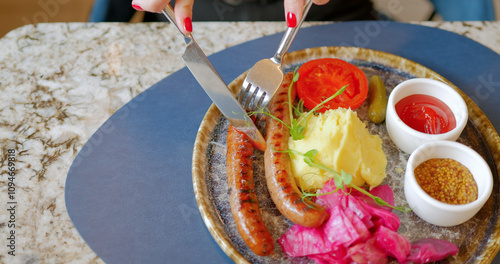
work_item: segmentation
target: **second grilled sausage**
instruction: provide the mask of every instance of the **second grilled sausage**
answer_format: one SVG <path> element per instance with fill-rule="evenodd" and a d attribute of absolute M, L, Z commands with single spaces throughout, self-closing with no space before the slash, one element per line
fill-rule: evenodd
<path fill-rule="evenodd" d="M 241 236 L 247 245 L 255 254 L 263 256 L 271 254 L 274 248 L 274 241 L 271 235 L 262 219 L 255 190 L 253 171 L 253 147 L 249 137 L 230 126 L 228 131 L 227 142 L 227 163 L 226 168 L 229 191 L 230 207 L 238 230 Z"/>

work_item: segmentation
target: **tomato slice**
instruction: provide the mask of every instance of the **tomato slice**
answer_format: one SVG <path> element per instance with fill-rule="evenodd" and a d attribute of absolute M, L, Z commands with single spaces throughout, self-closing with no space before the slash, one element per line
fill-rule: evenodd
<path fill-rule="evenodd" d="M 335 109 L 340 107 L 345 108 L 350 108 L 353 110 L 361 106 L 367 97 L 368 91 L 368 82 L 365 74 L 357 67 L 341 59 L 329 58 L 322 58 L 309 61 L 303 64 L 298 70 L 299 76 L 297 83 L 297 93 L 300 99 L 302 99 L 306 108 L 312 109 L 317 105 L 337 92 L 337 91 L 348 84 L 344 92 L 325 104 L 318 112 L 323 112 L 329 109 Z"/>

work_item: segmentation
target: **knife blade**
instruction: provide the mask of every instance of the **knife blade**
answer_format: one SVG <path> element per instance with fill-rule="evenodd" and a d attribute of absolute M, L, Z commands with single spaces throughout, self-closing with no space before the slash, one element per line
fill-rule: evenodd
<path fill-rule="evenodd" d="M 258 149 L 265 150 L 266 144 L 262 135 L 252 120 L 235 97 L 202 50 L 196 42 L 191 34 L 184 34 L 180 29 L 175 20 L 173 7 L 169 4 L 162 12 L 167 18 L 178 30 L 184 37 L 187 46 L 182 57 L 183 60 L 195 78 L 204 90 L 221 112 L 235 129 L 247 135 Z"/>

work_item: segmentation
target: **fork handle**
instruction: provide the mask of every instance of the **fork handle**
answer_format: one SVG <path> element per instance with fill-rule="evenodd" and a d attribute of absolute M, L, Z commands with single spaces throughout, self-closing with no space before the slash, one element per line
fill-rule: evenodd
<path fill-rule="evenodd" d="M 287 52 L 293 41 L 310 8 L 312 5 L 312 0 L 306 0 L 306 4 L 304 6 L 302 17 L 296 27 L 291 28 L 291 27 L 287 28 L 287 29 L 279 45 L 278 49 L 276 53 L 271 59 L 275 64 L 280 65 L 281 65 L 283 57 Z"/>

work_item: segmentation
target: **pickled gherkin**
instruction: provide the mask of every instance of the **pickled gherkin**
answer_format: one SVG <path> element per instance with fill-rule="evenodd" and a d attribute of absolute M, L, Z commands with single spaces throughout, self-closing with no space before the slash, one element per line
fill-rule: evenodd
<path fill-rule="evenodd" d="M 369 103 L 368 116 L 370 121 L 374 123 L 382 123 L 385 119 L 388 100 L 386 94 L 386 88 L 384 83 L 378 75 L 374 75 L 369 78 L 369 93 L 368 91 Z"/>

